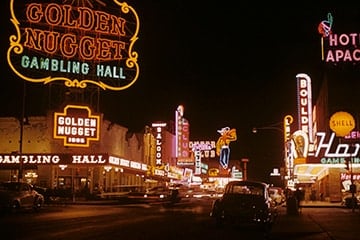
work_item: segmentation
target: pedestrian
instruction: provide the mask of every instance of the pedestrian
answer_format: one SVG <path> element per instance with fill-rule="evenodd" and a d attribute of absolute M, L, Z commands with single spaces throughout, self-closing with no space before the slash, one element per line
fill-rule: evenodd
<path fill-rule="evenodd" d="M 304 195 L 305 195 L 303 190 L 301 188 L 297 188 L 295 192 L 295 197 L 297 201 L 297 207 L 300 213 L 301 213 L 301 203 L 304 199 Z"/>

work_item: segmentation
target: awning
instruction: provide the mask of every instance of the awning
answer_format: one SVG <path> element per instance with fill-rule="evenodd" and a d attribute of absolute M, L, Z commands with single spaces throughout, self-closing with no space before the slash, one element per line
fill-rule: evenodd
<path fill-rule="evenodd" d="M 345 168 L 345 164 L 296 164 L 294 168 L 294 175 L 297 183 L 313 183 L 317 180 L 319 180 L 328 175 L 330 167 L 331 168 Z"/>

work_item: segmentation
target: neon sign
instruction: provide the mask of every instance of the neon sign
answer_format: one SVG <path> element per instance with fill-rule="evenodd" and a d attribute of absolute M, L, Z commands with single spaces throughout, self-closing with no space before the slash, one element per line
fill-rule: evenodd
<path fill-rule="evenodd" d="M 230 129 L 229 127 L 225 127 L 217 131 L 221 135 L 218 139 L 216 143 L 216 152 L 219 157 L 220 157 L 219 161 L 221 165 L 224 169 L 227 169 L 229 164 L 230 151 L 230 147 L 229 146 L 231 141 L 236 141 L 237 139 L 236 129 Z"/>
<path fill-rule="evenodd" d="M 333 22 L 333 18 L 331 14 L 332 13 L 328 13 L 327 18 L 327 20 L 323 20 L 318 26 L 318 31 L 321 35 L 322 33 L 322 37 L 327 37 L 331 34 Z"/>
<path fill-rule="evenodd" d="M 181 105 L 179 105 L 175 113 L 176 131 L 176 149 L 177 147 L 176 153 L 176 157 L 179 159 L 186 158 L 184 159 L 189 158 L 189 127 L 190 129 L 189 122 L 184 117 L 184 107 Z"/>
<path fill-rule="evenodd" d="M 201 157 L 204 158 L 208 159 L 209 158 L 215 158 L 216 156 L 216 142 L 214 141 L 189 141 L 189 149 L 193 149 L 195 148 L 201 151 Z"/>
<path fill-rule="evenodd" d="M 319 138 L 318 144 L 316 148 L 315 157 L 320 157 L 320 153 L 323 152 L 320 159 L 320 163 L 325 164 L 345 164 L 345 159 L 349 158 L 352 163 L 359 164 L 360 162 L 360 158 L 356 156 L 358 156 L 360 148 L 360 143 L 351 143 L 353 144 L 344 143 L 334 144 L 334 140 L 336 133 L 332 132 L 327 142 L 325 139 L 327 134 L 323 132 L 318 132 L 316 134 Z"/>
<path fill-rule="evenodd" d="M 161 166 L 163 161 L 162 160 L 162 150 L 163 132 L 163 128 L 166 127 L 166 123 L 154 123 L 153 122 L 152 127 L 156 128 L 155 138 L 156 140 L 156 159 L 155 164 L 156 162 L 156 166 Z"/>
<path fill-rule="evenodd" d="M 73 154 L 75 155 L 67 154 L 45 154 L 39 153 L 41 154 L 24 154 L 18 155 L 20 154 L 12 155 L 0 154 L 0 165 L 4 166 L 14 164 L 20 164 L 20 162 L 23 164 L 38 164 L 42 165 L 61 164 L 104 164 L 108 162 L 108 154 Z"/>
<path fill-rule="evenodd" d="M 322 60 L 326 62 L 338 63 L 339 62 L 360 62 L 360 49 L 358 48 L 358 44 L 360 40 L 360 33 L 348 33 L 336 34 L 332 32 L 333 18 L 331 14 L 332 13 L 328 13 L 327 20 L 323 20 L 318 26 L 318 32 L 322 35 L 321 40 L 321 50 Z"/>
<path fill-rule="evenodd" d="M 309 142 L 312 143 L 314 142 L 313 137 L 313 132 L 312 123 L 313 125 L 312 116 L 312 103 L 311 78 L 306 74 L 301 73 L 296 75 L 297 81 L 297 86 L 298 108 L 298 118 L 299 130 L 301 130 L 308 134 L 309 138 Z"/>
<path fill-rule="evenodd" d="M 332 149 L 333 141 L 335 137 L 335 133 L 332 133 L 328 142 L 327 144 L 325 141 L 325 133 L 323 132 L 318 132 L 317 134 L 320 138 L 315 155 L 315 157 L 318 157 L 321 150 L 322 149 L 326 150 L 325 151 L 324 156 L 327 157 L 344 157 L 344 158 L 348 157 L 357 156 L 359 152 L 360 146 L 360 144 L 358 143 L 353 144 L 354 149 L 352 151 L 351 149 L 351 145 L 345 143 L 339 144 L 336 147 L 336 148 L 335 152 L 332 152 Z"/>
<path fill-rule="evenodd" d="M 137 61 L 138 53 L 132 50 L 139 31 L 139 19 L 134 9 L 125 2 L 121 3 L 115 0 L 106 4 L 102 2 L 78 1 L 72 5 L 59 3 L 60 0 L 47 3 L 34 3 L 27 1 L 20 1 L 16 3 L 16 10 L 21 9 L 21 11 L 15 11 L 14 4 L 15 0 L 11 0 L 10 5 L 11 19 L 16 31 L 16 35 L 10 35 L 10 46 L 7 52 L 7 60 L 10 67 L 19 77 L 27 81 L 46 84 L 55 81 L 64 81 L 65 86 L 84 88 L 89 84 L 94 84 L 103 89 L 122 90 L 131 86 L 137 80 L 139 73 L 139 67 Z M 113 9 L 121 10 L 120 17 L 118 12 Z"/>
<path fill-rule="evenodd" d="M 291 142 L 292 140 L 292 152 L 294 155 L 294 157 L 295 159 L 300 158 L 306 158 L 308 154 L 309 142 L 307 133 L 304 132 L 300 130 L 296 130 L 292 135 Z"/>
<path fill-rule="evenodd" d="M 91 115 L 91 111 L 89 107 L 86 106 L 68 105 L 65 108 L 63 113 L 54 113 L 54 139 L 64 139 L 64 146 L 88 147 L 90 140 L 99 140 L 100 115 Z"/>
<path fill-rule="evenodd" d="M 18 166 L 21 162 L 27 169 L 36 168 L 36 165 L 57 165 L 61 168 L 66 168 L 68 164 L 76 165 L 95 166 L 108 166 L 110 171 L 111 166 L 115 166 L 115 170 L 118 167 L 123 167 L 132 169 L 136 170 L 147 171 L 149 166 L 143 163 L 138 162 L 125 159 L 113 156 L 109 156 L 107 153 L 89 154 L 81 154 L 83 153 L 75 154 L 62 153 L 56 154 L 37 153 L 31 154 L 6 154 L 0 153 L 0 167 L 6 169 L 18 168 Z"/>

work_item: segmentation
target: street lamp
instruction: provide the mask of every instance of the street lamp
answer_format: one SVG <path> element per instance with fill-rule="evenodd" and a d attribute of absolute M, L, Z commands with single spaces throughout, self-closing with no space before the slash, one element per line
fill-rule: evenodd
<path fill-rule="evenodd" d="M 252 131 L 255 135 L 258 131 L 259 130 L 276 130 L 281 132 L 282 133 L 283 133 L 283 129 L 279 128 L 281 127 L 276 127 L 274 124 L 274 126 L 262 127 L 254 127 L 252 130 Z M 283 124 L 281 123 L 277 123 L 277 125 Z"/>
<path fill-rule="evenodd" d="M 288 179 L 292 180 L 293 178 L 293 163 L 291 163 L 288 154 L 288 148 L 287 144 L 290 139 L 291 134 L 290 130 L 290 126 L 293 121 L 293 117 L 290 115 L 286 115 L 284 118 L 282 123 L 281 122 L 273 124 L 268 126 L 260 127 L 253 127 L 252 132 L 257 134 L 258 130 L 273 130 L 281 132 L 283 135 L 283 140 L 284 146 L 283 144 L 284 152 L 284 160 L 286 171 L 286 175 Z M 286 187 L 289 184 L 285 183 Z M 279 127 L 282 125 L 283 127 L 284 128 Z"/>

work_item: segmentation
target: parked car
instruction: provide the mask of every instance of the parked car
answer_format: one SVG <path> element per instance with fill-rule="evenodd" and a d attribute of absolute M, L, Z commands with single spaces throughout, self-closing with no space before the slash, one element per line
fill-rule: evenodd
<path fill-rule="evenodd" d="M 60 203 L 62 198 L 63 194 L 60 193 L 59 190 L 55 189 L 52 189 L 39 186 L 35 185 L 33 185 L 33 189 L 42 195 L 43 195 L 45 204 Z"/>
<path fill-rule="evenodd" d="M 283 189 L 279 187 L 270 187 L 269 190 L 269 194 L 272 199 L 275 203 L 275 204 L 280 205 L 284 203 L 285 203 L 286 199 Z"/>
<path fill-rule="evenodd" d="M 1 210 L 5 210 L 16 211 L 20 209 L 31 208 L 37 211 L 43 206 L 44 202 L 44 196 L 36 191 L 31 184 L 26 183 L 22 182 L 0 182 L 0 204 Z"/>
<path fill-rule="evenodd" d="M 241 226 L 251 226 L 260 227 L 265 230 L 269 230 L 271 227 L 277 215 L 277 210 L 276 206 L 269 195 L 269 185 L 263 182 L 246 180 L 248 181 L 232 181 L 227 184 L 221 198 L 217 199 L 213 203 L 210 215 L 215 219 L 216 225 L 220 226 L 224 224 L 238 224 Z"/>

